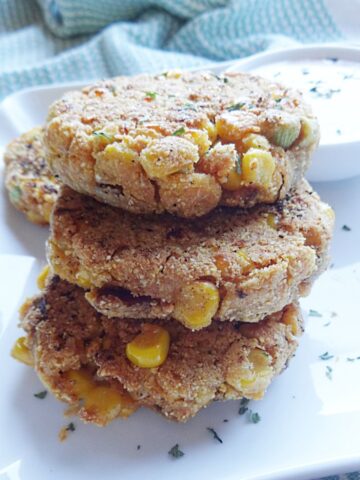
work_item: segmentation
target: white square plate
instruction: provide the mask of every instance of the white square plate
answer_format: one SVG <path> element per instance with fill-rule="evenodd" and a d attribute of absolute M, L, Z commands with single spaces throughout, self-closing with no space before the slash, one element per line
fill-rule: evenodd
<path fill-rule="evenodd" d="M 21 333 L 17 327 L 17 309 L 25 297 L 35 292 L 35 279 L 45 260 L 45 244 L 47 229 L 26 223 L 23 215 L 13 210 L 3 190 L 0 195 L 0 404 L 0 479 L 19 480 L 58 479 L 143 479 L 270 480 L 310 479 L 333 473 L 360 469 L 360 360 L 350 361 L 346 359 L 360 356 L 360 177 L 347 181 L 317 185 L 322 198 L 335 208 L 337 218 L 332 253 L 334 266 L 318 280 L 311 295 L 302 301 L 303 311 L 316 310 L 323 316 L 309 318 L 298 352 L 287 370 L 275 381 L 262 401 L 252 403 L 252 408 L 261 415 L 259 424 L 250 424 L 245 416 L 238 416 L 238 402 L 215 403 L 185 425 L 172 423 L 150 411 L 140 410 L 128 420 L 119 420 L 104 429 L 82 424 L 75 419 L 76 431 L 70 434 L 66 442 L 60 443 L 57 436 L 60 429 L 70 421 L 63 417 L 64 406 L 49 395 L 41 401 L 33 396 L 43 388 L 32 370 L 10 358 L 9 353 L 14 341 Z M 13 95 L 0 106 L 0 147 L 22 132 L 44 121 L 49 103 L 63 93 L 69 86 L 34 89 Z M 185 453 L 185 457 L 175 460 L 166 453 L 177 442 Z M 206 427 L 213 427 L 223 440 L 222 445 L 212 438 Z M 326 362 L 318 357 L 325 352 L 335 356 Z M 332 367 L 332 380 L 326 376 L 326 366 Z M 351 231 L 342 230 L 344 223 L 350 227 Z"/>

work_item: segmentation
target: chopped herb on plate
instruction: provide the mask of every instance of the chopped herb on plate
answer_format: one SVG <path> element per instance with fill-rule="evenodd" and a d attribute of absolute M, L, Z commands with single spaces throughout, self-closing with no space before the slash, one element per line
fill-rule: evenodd
<path fill-rule="evenodd" d="M 347 232 L 351 231 L 351 229 L 348 225 L 344 224 L 342 227 L 343 232 L 344 231 L 348 231 Z"/>
<path fill-rule="evenodd" d="M 332 373 L 333 371 L 332 367 L 328 366 L 326 366 L 326 375 L 329 380 L 332 380 Z"/>
<path fill-rule="evenodd" d="M 179 444 L 175 444 L 168 452 L 168 454 L 172 456 L 174 458 L 180 458 L 186 454 L 179 448 Z"/>
<path fill-rule="evenodd" d="M 219 442 L 219 443 L 223 443 L 223 441 L 219 436 L 215 430 L 211 427 L 207 427 L 207 430 L 211 433 L 213 434 L 213 438 Z"/>
<path fill-rule="evenodd" d="M 185 129 L 186 128 L 182 127 L 178 129 L 171 134 L 174 136 L 179 136 L 185 133 Z"/>
<path fill-rule="evenodd" d="M 34 397 L 38 398 L 39 399 L 44 399 L 47 395 L 48 392 L 45 390 L 40 392 L 39 392 L 35 394 L 34 393 Z"/>
<path fill-rule="evenodd" d="M 326 361 L 331 359 L 334 358 L 334 355 L 331 355 L 327 352 L 326 352 L 319 356 L 320 359 Z"/>
<path fill-rule="evenodd" d="M 310 309 L 308 315 L 312 317 L 322 317 L 322 314 L 319 312 L 313 309 Z"/>

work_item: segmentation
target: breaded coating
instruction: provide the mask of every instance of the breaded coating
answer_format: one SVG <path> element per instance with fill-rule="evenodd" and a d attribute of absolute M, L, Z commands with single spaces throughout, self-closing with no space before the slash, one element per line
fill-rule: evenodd
<path fill-rule="evenodd" d="M 43 293 L 33 299 L 23 310 L 22 326 L 27 334 L 27 343 L 33 354 L 35 370 L 48 389 L 58 398 L 70 404 L 72 413 L 78 413 L 83 420 L 103 425 L 117 417 L 119 410 L 124 412 L 124 388 L 133 400 L 126 398 L 127 414 L 137 405 L 147 406 L 174 420 L 185 421 L 214 400 L 239 399 L 245 397 L 251 399 L 260 399 L 274 377 L 283 370 L 294 353 L 297 345 L 297 338 L 302 332 L 301 314 L 297 304 L 288 306 L 257 324 L 225 323 L 215 322 L 209 327 L 198 332 L 192 332 L 173 320 L 157 320 L 152 323 L 166 329 L 170 336 L 170 345 L 167 357 L 163 364 L 156 368 L 142 368 L 135 365 L 127 358 L 126 347 L 143 329 L 144 321 L 134 322 L 118 318 L 111 319 L 97 313 L 84 298 L 83 290 L 56 277 L 50 279 Z M 111 394 L 102 397 L 96 392 L 102 384 L 113 393 L 116 389 L 122 393 L 117 404 Z"/>
<path fill-rule="evenodd" d="M 286 194 L 302 177 L 309 164 L 311 155 L 319 140 L 318 122 L 300 93 L 256 76 L 236 73 L 219 76 L 208 73 L 190 73 L 171 72 L 161 75 L 145 75 L 109 79 L 75 92 L 68 93 L 50 107 L 45 138 L 49 165 L 64 183 L 80 193 L 91 195 L 100 201 L 138 214 L 168 212 L 183 217 L 196 217 L 204 215 L 219 205 L 249 207 L 259 203 L 271 203 L 284 198 Z"/>
<path fill-rule="evenodd" d="M 17 138 L 10 143 L 7 148 L 4 155 L 5 169 L 5 185 L 8 192 L 10 201 L 17 209 L 25 214 L 28 220 L 34 223 L 44 225 L 48 224 L 51 211 L 56 199 L 60 185 L 60 183 L 50 171 L 45 160 L 45 154 L 43 140 L 43 127 L 36 127 Z"/>
<path fill-rule="evenodd" d="M 60 277 L 89 290 L 85 296 L 97 310 L 110 317 L 141 318 L 175 318 L 193 330 L 205 327 L 213 320 L 230 320 L 256 322 L 268 315 L 280 310 L 299 296 L 306 295 L 313 281 L 325 268 L 328 262 L 328 250 L 334 222 L 334 212 L 319 197 L 305 180 L 290 195 L 273 205 L 260 205 L 248 210 L 220 208 L 201 218 L 194 220 L 186 220 L 167 215 L 154 217 L 136 215 L 102 204 L 91 198 L 77 193 L 64 186 L 53 211 L 48 249 L 48 256 L 54 270 Z"/>

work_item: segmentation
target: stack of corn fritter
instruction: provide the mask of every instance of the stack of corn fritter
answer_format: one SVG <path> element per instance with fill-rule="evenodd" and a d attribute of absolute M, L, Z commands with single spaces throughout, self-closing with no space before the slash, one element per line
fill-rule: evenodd
<path fill-rule="evenodd" d="M 334 217 L 332 209 L 322 202 L 303 177 L 319 138 L 318 122 L 298 92 L 249 74 L 169 73 L 155 76 L 119 77 L 65 95 L 50 107 L 46 126 L 32 130 L 10 144 L 5 156 L 7 185 L 11 201 L 32 220 L 44 224 L 50 219 L 50 236 L 47 248 L 49 264 L 39 277 L 40 294 L 26 302 L 21 309 L 21 324 L 26 333 L 13 348 L 13 356 L 32 365 L 46 387 L 85 421 L 103 425 L 116 418 L 130 415 L 140 406 L 147 406 L 174 420 L 185 421 L 215 400 L 261 398 L 274 377 L 282 371 L 294 353 L 303 328 L 298 298 L 308 293 L 315 278 L 326 268 Z"/>

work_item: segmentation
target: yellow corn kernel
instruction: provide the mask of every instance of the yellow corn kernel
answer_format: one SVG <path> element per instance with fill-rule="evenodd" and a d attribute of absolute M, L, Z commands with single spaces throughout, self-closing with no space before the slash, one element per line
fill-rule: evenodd
<path fill-rule="evenodd" d="M 127 163 L 131 163 L 136 160 L 138 156 L 137 152 L 130 148 L 124 141 L 120 143 L 115 143 L 108 145 L 102 153 L 105 161 L 110 162 L 115 162 L 119 161 Z"/>
<path fill-rule="evenodd" d="M 125 392 L 123 392 L 112 386 L 108 385 L 96 385 L 84 398 L 84 408 L 88 413 L 101 419 L 103 423 L 108 423 L 106 422 L 119 416 L 126 417 L 132 414 L 136 409 L 136 405 L 133 399 Z"/>
<path fill-rule="evenodd" d="M 84 399 L 88 394 L 96 385 L 91 374 L 85 368 L 80 370 L 73 370 L 66 372 L 66 376 L 72 381 L 72 389 L 73 393 L 79 397 L 80 399 Z"/>
<path fill-rule="evenodd" d="M 184 173 L 191 173 L 194 169 L 194 164 L 198 162 L 199 158 L 198 148 L 190 141 L 182 137 L 170 135 L 154 141 L 141 152 L 139 160 L 148 177 L 152 179 L 164 179 L 169 176 L 179 172 Z"/>
<path fill-rule="evenodd" d="M 251 350 L 248 356 L 248 360 L 249 364 L 244 368 L 242 377 L 240 381 L 241 388 L 246 390 L 246 386 L 247 387 L 253 386 L 256 382 L 260 382 L 263 377 L 267 377 L 271 372 L 270 363 L 270 358 L 266 351 L 256 348 Z"/>
<path fill-rule="evenodd" d="M 41 215 L 38 213 L 31 211 L 30 211 L 26 213 L 26 215 L 29 221 L 33 223 L 43 225 L 41 224 L 46 224 L 46 222 L 42 215 Z"/>
<path fill-rule="evenodd" d="M 259 184 L 265 187 L 269 186 L 271 182 L 275 168 L 275 162 L 270 152 L 265 151 L 260 149 L 251 148 L 242 156 L 242 177 L 246 182 Z"/>
<path fill-rule="evenodd" d="M 212 319 L 216 313 L 218 309 L 220 301 L 220 296 L 218 290 L 214 284 L 206 281 L 197 281 L 182 288 L 176 300 L 173 314 L 175 319 L 176 319 L 185 325 L 185 326 L 194 330 L 203 328 L 211 324 Z"/>
<path fill-rule="evenodd" d="M 211 145 L 207 132 L 201 130 L 191 129 L 192 130 L 187 130 L 183 137 L 189 140 L 197 146 L 199 151 L 199 155 L 202 156 L 207 152 Z"/>
<path fill-rule="evenodd" d="M 266 221 L 268 225 L 269 226 L 274 229 L 276 230 L 278 225 L 278 218 L 275 214 L 271 213 L 270 213 L 266 215 Z"/>
<path fill-rule="evenodd" d="M 76 274 L 76 283 L 82 288 L 87 289 L 91 288 L 92 284 L 90 280 L 86 274 L 80 272 Z"/>
<path fill-rule="evenodd" d="M 282 318 L 282 322 L 286 325 L 290 326 L 291 332 L 294 336 L 296 336 L 300 335 L 301 331 L 300 327 L 298 323 L 298 317 L 296 308 L 291 305 L 286 308 L 286 309 L 283 314 Z"/>
<path fill-rule="evenodd" d="M 40 290 L 44 289 L 46 284 L 46 281 L 48 277 L 50 272 L 50 268 L 49 265 L 46 265 L 42 270 L 37 279 L 37 285 Z"/>
<path fill-rule="evenodd" d="M 215 264 L 217 268 L 222 274 L 226 274 L 226 273 L 230 266 L 229 262 L 224 255 L 220 254 L 217 254 L 215 258 Z"/>
<path fill-rule="evenodd" d="M 217 128 L 215 124 L 208 119 L 206 119 L 202 122 L 201 126 L 204 130 L 205 129 L 208 135 L 208 137 L 210 140 L 211 144 L 214 144 L 217 138 Z"/>
<path fill-rule="evenodd" d="M 222 185 L 224 189 L 231 191 L 234 191 L 239 189 L 244 183 L 242 177 L 241 173 L 240 175 L 236 170 L 232 170 L 234 171 L 231 171 L 227 178 L 227 181 Z"/>
<path fill-rule="evenodd" d="M 265 150 L 269 150 L 270 146 L 270 144 L 266 137 L 262 135 L 251 133 L 243 137 L 242 142 L 243 144 L 246 149 L 255 148 L 257 148 Z"/>
<path fill-rule="evenodd" d="M 151 368 L 158 367 L 164 363 L 168 354 L 170 342 L 170 336 L 167 330 L 159 326 L 150 324 L 144 324 L 142 327 L 142 332 L 134 338 L 131 342 L 126 345 L 126 354 L 128 359 L 134 364 L 142 368 Z"/>
<path fill-rule="evenodd" d="M 29 366 L 33 366 L 34 363 L 33 360 L 32 354 L 30 350 L 26 344 L 26 337 L 22 337 L 18 338 L 13 347 L 11 351 L 11 356 L 17 360 Z"/>
<path fill-rule="evenodd" d="M 109 420 L 119 416 L 127 417 L 137 409 L 134 400 L 125 392 L 121 391 L 113 386 L 96 382 L 90 372 L 84 369 L 68 371 L 65 375 L 72 381 L 72 391 L 83 403 L 83 408 L 87 411 L 87 415 L 98 417 L 100 423 L 107 423 Z"/>

